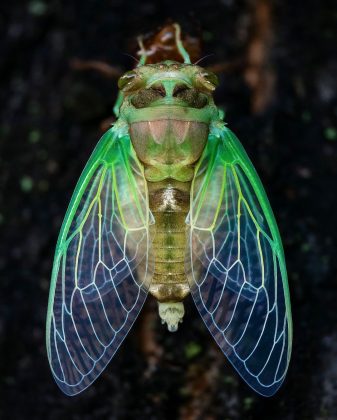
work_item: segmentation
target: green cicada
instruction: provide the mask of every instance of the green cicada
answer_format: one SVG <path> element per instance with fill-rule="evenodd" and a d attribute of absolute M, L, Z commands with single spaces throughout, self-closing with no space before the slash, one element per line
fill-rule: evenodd
<path fill-rule="evenodd" d="M 284 379 L 290 359 L 292 339 L 292 322 L 286 269 L 282 244 L 276 223 L 260 179 L 239 141 L 224 123 L 222 113 L 213 102 L 213 93 L 218 83 L 216 76 L 198 65 L 191 64 L 189 56 L 180 39 L 180 27 L 176 25 L 175 42 L 184 62 L 166 60 L 153 64 L 146 64 L 146 53 L 142 55 L 139 65 L 119 79 L 120 94 L 116 109 L 118 120 L 101 138 L 78 181 L 61 229 L 57 245 L 51 281 L 46 333 L 48 357 L 55 380 L 65 394 L 74 395 L 84 390 L 98 377 L 114 355 L 136 319 L 149 292 L 158 300 L 160 318 L 170 331 L 176 331 L 184 315 L 183 299 L 190 293 L 203 320 L 220 348 L 244 380 L 258 393 L 269 396 L 276 392 Z"/>

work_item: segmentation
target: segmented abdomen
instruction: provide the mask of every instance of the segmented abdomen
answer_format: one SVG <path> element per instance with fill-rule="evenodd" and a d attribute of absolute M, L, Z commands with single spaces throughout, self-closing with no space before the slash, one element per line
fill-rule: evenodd
<path fill-rule="evenodd" d="M 150 291 L 160 302 L 177 302 L 182 301 L 189 291 L 184 265 L 186 249 L 186 226 L 185 221 L 189 208 L 189 183 L 184 183 L 183 190 L 174 188 L 169 182 L 164 189 L 161 184 L 153 183 L 150 189 L 150 208 L 155 219 L 155 223 L 153 227 L 153 237 L 152 250 L 155 262 L 155 268 Z"/>

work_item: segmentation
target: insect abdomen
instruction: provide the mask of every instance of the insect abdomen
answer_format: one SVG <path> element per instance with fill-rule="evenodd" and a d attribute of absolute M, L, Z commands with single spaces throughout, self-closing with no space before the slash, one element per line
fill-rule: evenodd
<path fill-rule="evenodd" d="M 185 221 L 189 207 L 189 183 L 182 183 L 187 185 L 183 185 L 184 191 L 176 188 L 167 182 L 167 186 L 163 188 L 161 183 L 153 183 L 150 187 L 150 208 L 154 217 L 155 221 L 153 236 L 152 250 L 155 262 L 155 267 L 152 281 L 150 291 L 156 298 L 160 302 L 178 302 L 182 301 L 189 291 L 184 265 L 186 249 L 186 226 Z"/>

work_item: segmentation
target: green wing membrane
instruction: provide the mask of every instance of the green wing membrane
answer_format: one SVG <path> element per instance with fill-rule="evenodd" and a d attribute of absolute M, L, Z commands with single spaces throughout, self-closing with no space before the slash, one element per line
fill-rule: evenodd
<path fill-rule="evenodd" d="M 77 185 L 62 226 L 57 245 L 53 268 L 47 319 L 47 345 L 48 357 L 55 380 L 63 392 L 71 396 L 82 391 L 92 383 L 103 370 L 118 348 L 131 327 L 141 308 L 147 295 L 152 269 L 149 258 L 149 224 L 152 223 L 148 206 L 147 190 L 142 168 L 135 157 L 128 135 L 120 136 L 118 129 L 112 128 L 102 137 L 85 168 Z"/>
<path fill-rule="evenodd" d="M 196 171 L 191 193 L 191 209 L 187 222 L 189 226 L 189 249 L 187 257 L 187 271 L 192 295 L 196 305 L 204 321 L 219 346 L 239 373 L 251 387 L 261 394 L 267 396 L 273 395 L 281 385 L 289 363 L 292 340 L 292 323 L 286 269 L 282 245 L 277 226 L 263 187 L 253 166 L 238 140 L 230 130 L 223 125 L 210 135 L 208 145 Z"/>

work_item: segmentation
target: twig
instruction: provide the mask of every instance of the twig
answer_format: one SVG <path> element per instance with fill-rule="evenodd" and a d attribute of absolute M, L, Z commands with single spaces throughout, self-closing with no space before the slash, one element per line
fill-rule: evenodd
<path fill-rule="evenodd" d="M 71 68 L 78 71 L 94 70 L 100 73 L 104 76 L 108 78 L 116 78 L 120 77 L 123 73 L 121 69 L 101 61 L 93 60 L 82 60 L 77 58 L 73 58 L 69 63 Z"/>

